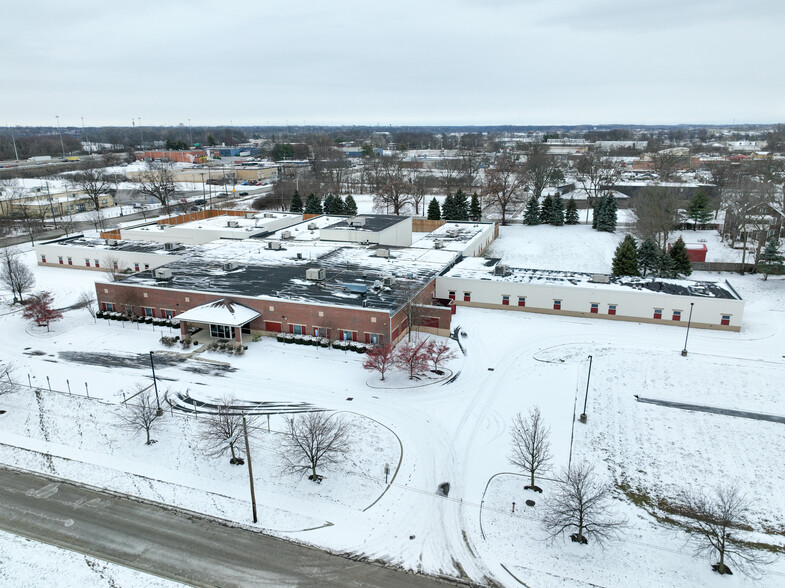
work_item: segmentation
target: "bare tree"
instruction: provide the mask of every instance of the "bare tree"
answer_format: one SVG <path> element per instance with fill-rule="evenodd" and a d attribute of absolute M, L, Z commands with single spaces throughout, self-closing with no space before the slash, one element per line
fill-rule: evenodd
<path fill-rule="evenodd" d="M 96 302 L 96 297 L 94 292 L 89 290 L 85 290 L 80 293 L 77 303 L 78 307 L 86 309 L 96 322 L 96 315 L 97 311 Z"/>
<path fill-rule="evenodd" d="M 243 460 L 237 458 L 245 453 L 241 441 L 243 437 L 243 415 L 240 404 L 232 397 L 225 397 L 219 406 L 217 412 L 209 414 L 202 422 L 202 429 L 201 438 L 207 445 L 208 454 L 215 457 L 219 457 L 229 451 L 231 455 L 230 464 L 243 464 Z M 249 427 L 255 424 L 255 417 L 247 416 L 247 423 Z"/>
<path fill-rule="evenodd" d="M 113 180 L 104 168 L 94 168 L 92 169 L 86 169 L 76 173 L 64 176 L 69 184 L 75 189 L 79 190 L 85 193 L 92 203 L 95 210 L 98 211 L 101 207 L 100 205 L 101 197 L 109 193 L 113 187 Z"/>
<path fill-rule="evenodd" d="M 410 200 L 411 185 L 407 180 L 401 156 L 397 155 L 379 157 L 375 160 L 379 166 L 374 168 L 378 176 L 373 179 L 376 189 L 374 199 L 375 207 L 380 210 L 391 211 L 395 215 L 400 215 Z"/>
<path fill-rule="evenodd" d="M 281 448 L 281 455 L 285 463 L 285 470 L 303 475 L 310 472 L 309 479 L 319 483 L 322 478 L 317 472 L 317 466 L 334 465 L 344 459 L 350 447 L 350 427 L 343 418 L 323 412 L 310 412 L 287 418 L 287 428 Z"/>
<path fill-rule="evenodd" d="M 583 462 L 563 472 L 556 491 L 548 500 L 543 520 L 545 528 L 552 540 L 571 531 L 570 537 L 572 541 L 584 544 L 591 538 L 601 544 L 617 537 L 627 523 L 625 519 L 614 514 L 611 499 L 612 487 L 608 484 L 602 483 L 596 476 L 590 463 Z"/>
<path fill-rule="evenodd" d="M 649 154 L 656 174 L 658 174 L 660 181 L 670 181 L 673 177 L 681 164 L 682 156 L 677 150 L 669 149 Z"/>
<path fill-rule="evenodd" d="M 35 278 L 32 271 L 28 267 L 20 258 L 20 252 L 16 249 L 12 247 L 7 247 L 2 249 L 2 253 L 0 253 L 0 281 L 6 285 L 11 291 L 13 295 L 13 303 L 24 303 L 24 293 L 31 289 L 35 282 Z"/>
<path fill-rule="evenodd" d="M 174 206 L 176 189 L 172 165 L 168 162 L 150 162 L 141 176 L 141 181 L 139 185 L 138 192 L 159 202 L 167 215 L 171 215 L 173 204 Z"/>
<path fill-rule="evenodd" d="M 677 228 L 682 219 L 681 214 L 681 203 L 676 192 L 672 189 L 653 186 L 647 186 L 631 199 L 630 208 L 635 212 L 635 232 L 642 240 L 651 239 L 656 242 L 661 250 L 665 250 L 670 233 Z"/>
<path fill-rule="evenodd" d="M 606 192 L 611 191 L 618 181 L 620 174 L 619 164 L 613 160 L 601 156 L 597 151 L 591 151 L 580 157 L 576 164 L 576 169 L 578 173 L 577 179 L 587 196 L 587 223 L 589 216 L 589 212 Z"/>
<path fill-rule="evenodd" d="M 549 439 L 550 429 L 543 421 L 539 407 L 534 407 L 525 419 L 518 413 L 513 421 L 510 462 L 530 474 L 530 489 L 539 490 L 535 485 L 535 475 L 548 470 L 550 466 L 552 458 Z"/>
<path fill-rule="evenodd" d="M 12 366 L 8 363 L 0 360 L 0 396 L 12 392 L 15 388 L 10 375 L 12 371 Z"/>
<path fill-rule="evenodd" d="M 539 200 L 544 189 L 554 183 L 561 177 L 563 177 L 559 163 L 554 156 L 549 153 L 546 145 L 542 144 L 532 144 L 528 153 L 525 167 L 528 179 L 531 184 L 533 192 L 533 196 Z"/>
<path fill-rule="evenodd" d="M 525 180 L 524 170 L 514 156 L 506 153 L 497 158 L 492 167 L 486 170 L 485 177 L 486 181 L 483 193 L 488 204 L 500 212 L 502 225 L 506 225 L 508 213 L 514 212 L 514 207 L 521 202 L 520 192 Z"/>
<path fill-rule="evenodd" d="M 164 414 L 158 408 L 154 395 L 149 389 L 143 390 L 143 385 L 137 385 L 136 394 L 127 404 L 116 413 L 124 427 L 136 434 L 143 430 L 146 434 L 146 444 L 149 445 L 155 442 L 150 436 L 154 423 Z"/>
<path fill-rule="evenodd" d="M 696 554 L 719 558 L 718 562 L 711 567 L 720 574 L 731 573 L 725 561 L 732 563 L 744 574 L 753 577 L 760 576 L 760 567 L 771 561 L 769 557 L 751 544 L 740 539 L 738 531 L 750 528 L 745 519 L 749 513 L 749 503 L 735 486 L 715 486 L 711 496 L 702 491 L 682 494 L 679 507 L 680 514 L 689 519 L 687 530 L 694 545 Z"/>

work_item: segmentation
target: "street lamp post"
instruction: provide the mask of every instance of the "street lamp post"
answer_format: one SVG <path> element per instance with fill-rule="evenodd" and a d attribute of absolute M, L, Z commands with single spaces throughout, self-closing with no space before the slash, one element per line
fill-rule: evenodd
<path fill-rule="evenodd" d="M 585 424 L 587 420 L 587 413 L 586 415 L 588 394 L 589 388 L 593 356 L 589 354 L 589 365 L 585 395 L 583 412 L 580 416 L 580 421 Z"/>
<path fill-rule="evenodd" d="M 56 117 L 58 132 L 61 144 L 62 157 L 64 161 L 66 157 L 64 149 L 64 145 L 61 131 L 59 123 L 59 115 L 56 115 Z"/>
<path fill-rule="evenodd" d="M 686 333 L 684 347 L 681 353 L 682 356 L 687 356 L 688 353 L 687 348 L 687 343 L 691 324 L 691 320 L 694 304 L 694 302 L 690 302 L 690 310 L 688 320 L 687 331 Z"/>
<path fill-rule="evenodd" d="M 158 391 L 155 373 L 153 356 L 154 352 L 150 351 L 149 353 L 153 379 L 154 388 L 156 397 L 157 409 L 157 415 L 160 416 L 163 414 L 160 404 Z"/>

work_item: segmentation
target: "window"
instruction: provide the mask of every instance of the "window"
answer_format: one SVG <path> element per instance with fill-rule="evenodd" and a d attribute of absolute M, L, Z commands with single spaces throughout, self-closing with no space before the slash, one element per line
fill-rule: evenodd
<path fill-rule="evenodd" d="M 306 334 L 306 329 L 303 325 L 291 324 L 290 325 L 290 333 L 302 335 L 302 334 Z"/>
<path fill-rule="evenodd" d="M 323 327 L 314 327 L 314 336 L 322 338 L 329 338 L 330 336 L 330 329 Z"/>
<path fill-rule="evenodd" d="M 681 311 L 679 310 L 673 310 L 672 320 L 675 321 L 680 321 L 681 315 Z"/>
<path fill-rule="evenodd" d="M 100 268 L 100 264 L 98 259 L 95 259 L 94 262 L 94 264 L 96 268 Z"/>
<path fill-rule="evenodd" d="M 149 307 L 143 307 L 144 316 L 147 317 L 155 317 L 155 312 L 153 308 Z"/>
<path fill-rule="evenodd" d="M 562 302 L 561 300 L 554 300 L 553 303 L 553 309 L 556 310 L 561 310 L 561 306 Z"/>
<path fill-rule="evenodd" d="M 165 318 L 169 319 L 173 318 L 175 314 L 173 310 L 166 309 L 162 309 L 163 315 Z"/>
<path fill-rule="evenodd" d="M 595 314 L 597 314 L 599 311 L 599 304 L 597 303 L 591 303 L 590 306 L 590 313 Z"/>
<path fill-rule="evenodd" d="M 135 262 L 134 265 L 134 271 L 139 272 L 140 270 L 140 268 L 139 263 Z"/>
<path fill-rule="evenodd" d="M 85 259 L 85 265 L 86 267 L 90 267 L 91 266 L 90 259 Z"/>
<path fill-rule="evenodd" d="M 114 307 L 113 303 L 109 302 L 105 302 L 104 304 L 103 302 L 103 310 L 107 311 L 112 312 L 114 311 Z"/>
<path fill-rule="evenodd" d="M 617 305 L 613 304 L 609 304 L 608 307 L 608 315 L 616 315 Z"/>
<path fill-rule="evenodd" d="M 356 339 L 356 332 L 352 331 L 344 330 L 345 331 L 341 331 L 341 339 L 344 341 L 355 341 Z"/>
<path fill-rule="evenodd" d="M 526 298 L 524 297 L 518 297 L 518 306 L 521 307 L 525 307 L 526 305 Z"/>
<path fill-rule="evenodd" d="M 119 265 L 117 261 L 113 261 L 113 268 L 114 270 L 118 270 L 119 269 Z"/>
<path fill-rule="evenodd" d="M 58 259 L 60 265 L 64 264 L 64 261 L 62 256 L 59 256 Z"/>
<path fill-rule="evenodd" d="M 235 336 L 235 331 L 234 327 L 224 325 L 220 325 L 210 324 L 210 331 L 211 337 L 223 339 L 233 339 Z"/>
<path fill-rule="evenodd" d="M 724 315 L 721 315 L 721 325 L 725 325 L 726 326 L 730 325 L 730 321 L 731 315 L 726 314 L 722 314 Z"/>
<path fill-rule="evenodd" d="M 448 293 L 448 298 L 451 300 L 455 300 L 456 298 L 456 292 L 451 290 Z"/>
<path fill-rule="evenodd" d="M 502 305 L 509 305 L 510 299 L 509 295 L 502 295 Z"/>
<path fill-rule="evenodd" d="M 464 302 L 470 302 L 471 300 L 471 292 L 464 292 L 463 297 Z"/>
<path fill-rule="evenodd" d="M 45 255 L 41 255 L 41 261 L 42 263 L 46 263 L 46 257 Z"/>
<path fill-rule="evenodd" d="M 246 324 L 241 326 L 241 333 L 250 335 L 251 334 L 251 330 L 250 323 L 246 323 Z"/>
<path fill-rule="evenodd" d="M 73 261 L 71 257 L 68 257 L 67 260 L 68 266 L 73 265 Z"/>
<path fill-rule="evenodd" d="M 662 319 L 662 309 L 654 309 L 654 313 L 653 318 L 656 319 Z"/>
<path fill-rule="evenodd" d="M 374 333 L 365 333 L 365 339 L 366 343 L 368 343 L 376 345 L 381 344 L 382 340 L 382 335 Z"/>
<path fill-rule="evenodd" d="M 144 264 L 144 269 L 147 270 L 149 269 L 149 264 Z"/>

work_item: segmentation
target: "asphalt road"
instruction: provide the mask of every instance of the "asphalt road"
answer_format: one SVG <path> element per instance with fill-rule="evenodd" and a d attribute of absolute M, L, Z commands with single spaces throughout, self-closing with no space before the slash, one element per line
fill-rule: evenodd
<path fill-rule="evenodd" d="M 84 488 L 68 482 L 33 474 L 0 468 L 0 529 L 166 578 L 197 586 L 233 586 L 364 587 L 445 587 L 446 583 L 427 577 L 397 571 L 336 556 L 314 549 L 242 529 L 234 528 L 209 519 Z"/>

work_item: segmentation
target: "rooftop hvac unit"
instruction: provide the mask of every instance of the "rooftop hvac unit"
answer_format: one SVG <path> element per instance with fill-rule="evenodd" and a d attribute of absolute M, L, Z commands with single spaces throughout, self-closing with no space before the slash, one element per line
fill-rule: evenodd
<path fill-rule="evenodd" d="M 603 283 L 607 284 L 610 283 L 610 275 L 606 274 L 592 274 L 591 276 L 591 280 L 589 281 L 596 283 Z"/>
<path fill-rule="evenodd" d="M 232 228 L 236 228 L 239 226 L 239 222 L 235 220 L 231 220 L 227 221 L 227 227 Z"/>
<path fill-rule="evenodd" d="M 393 286 L 395 283 L 395 277 L 393 276 L 385 276 L 382 282 L 384 286 Z"/>
<path fill-rule="evenodd" d="M 269 212 L 265 212 L 267 213 L 264 213 L 264 218 L 274 218 L 274 214 Z"/>
<path fill-rule="evenodd" d="M 173 276 L 172 270 L 168 268 L 158 268 L 153 271 L 155 279 L 164 280 L 171 280 Z"/>
<path fill-rule="evenodd" d="M 355 217 L 349 220 L 349 226 L 356 227 L 364 227 L 366 224 L 366 218 L 364 217 Z"/>
<path fill-rule="evenodd" d="M 307 228 L 309 230 L 316 230 L 318 227 L 316 223 L 308 223 Z"/>
<path fill-rule="evenodd" d="M 111 246 L 117 246 L 118 243 L 117 240 L 113 239 L 107 239 L 106 241 L 106 245 Z"/>
<path fill-rule="evenodd" d="M 164 249 L 167 251 L 171 251 L 176 250 L 180 248 L 180 244 L 177 242 L 167 242 L 165 243 L 164 244 Z"/>
<path fill-rule="evenodd" d="M 460 232 L 456 229 L 450 229 L 446 231 L 447 236 L 453 238 L 457 237 L 459 233 Z"/>
<path fill-rule="evenodd" d="M 255 213 L 250 212 L 246 212 L 244 216 L 245 219 L 255 219 L 256 215 Z"/>
<path fill-rule="evenodd" d="M 275 242 L 271 241 L 267 243 L 267 248 L 273 250 L 281 250 L 282 246 L 283 245 L 279 242 Z"/>
<path fill-rule="evenodd" d="M 388 249 L 381 249 L 381 248 L 375 250 L 375 256 L 379 257 L 388 258 L 390 257 L 390 250 Z"/>
<path fill-rule="evenodd" d="M 303 254 L 300 252 L 299 251 L 296 255 L 296 257 L 298 260 L 302 260 L 303 258 Z"/>
<path fill-rule="evenodd" d="M 281 239 L 293 239 L 291 231 L 286 230 L 288 231 L 282 231 L 281 235 L 280 236 Z"/>
<path fill-rule="evenodd" d="M 239 265 L 235 262 L 224 262 L 222 265 L 222 269 L 225 271 L 232 271 L 238 269 Z"/>
<path fill-rule="evenodd" d="M 507 265 L 501 264 L 496 264 L 494 267 L 494 275 L 499 276 L 503 276 L 507 275 L 509 271 L 509 267 Z"/>
<path fill-rule="evenodd" d="M 326 270 L 323 268 L 310 268 L 306 270 L 306 279 L 314 281 L 324 281 L 326 278 Z"/>
<path fill-rule="evenodd" d="M 362 302 L 362 307 L 368 307 L 368 301 L 367 299 L 363 299 Z"/>
<path fill-rule="evenodd" d="M 434 248 L 437 249 L 442 249 L 444 246 L 443 242 L 440 240 L 435 240 L 434 243 Z"/>

